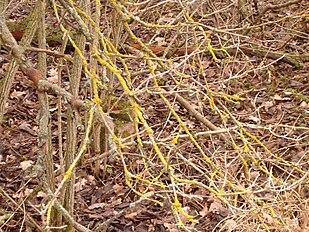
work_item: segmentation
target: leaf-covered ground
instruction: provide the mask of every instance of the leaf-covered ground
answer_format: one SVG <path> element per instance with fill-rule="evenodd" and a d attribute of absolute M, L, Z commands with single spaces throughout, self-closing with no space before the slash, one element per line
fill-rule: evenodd
<path fill-rule="evenodd" d="M 267 11 L 254 22 L 264 26 L 243 36 L 246 20 L 239 20 L 237 8 L 224 1 L 208 4 L 196 1 L 196 6 L 187 7 L 192 19 L 200 24 L 190 24 L 179 5 L 175 3 L 150 1 L 149 5 L 140 5 L 136 8 L 127 8 L 133 12 L 142 12 L 139 17 L 153 25 L 169 23 L 174 20 L 184 23 L 178 27 L 158 29 L 134 22 L 130 24 L 133 32 L 146 44 L 153 44 L 155 49 L 166 48 L 172 43 L 173 50 L 164 56 L 163 52 L 157 53 L 157 57 L 151 59 L 146 49 L 135 50 L 130 35 L 125 42 L 132 48 L 119 47 L 119 51 L 128 56 L 115 64 L 126 78 L 124 62 L 132 76 L 130 86 L 148 124 L 139 123 L 137 132 L 134 123 L 124 120 L 116 133 L 126 146 L 122 151 L 122 155 L 110 154 L 96 158 L 91 142 L 76 170 L 75 199 L 75 220 L 91 230 L 109 220 L 107 231 L 300 231 L 309 231 L 308 213 L 309 129 L 309 66 L 308 3 L 301 1 L 297 4 Z M 31 168 L 36 161 L 38 124 L 36 120 L 39 106 L 35 88 L 19 71 L 15 78 L 7 104 L 5 117 L 0 129 L 0 227 L 2 231 L 35 231 L 42 226 L 45 215 L 39 215 L 48 202 L 46 193 L 42 189 L 36 178 L 31 178 Z M 61 182 L 58 137 L 62 138 L 65 152 L 66 130 L 66 106 L 58 110 L 57 97 L 49 95 L 54 163 L 57 184 Z M 283 57 L 276 59 L 246 52 L 245 47 L 257 46 L 266 50 L 302 55 L 301 68 L 280 61 Z M 116 103 L 107 107 L 116 122 L 124 107 L 132 110 L 128 102 L 130 98 L 116 80 L 115 86 L 109 94 L 117 99 Z M 58 83 L 59 60 L 48 57 L 48 81 Z M 233 47 L 238 51 L 222 57 L 217 62 L 206 46 L 208 42 L 217 49 Z M 12 57 L 1 47 L 0 60 L 0 74 L 2 79 Z M 80 95 L 90 99 L 89 81 L 83 74 Z M 219 131 L 211 130 L 196 116 L 195 111 L 215 125 Z M 10 19 L 20 19 L 26 13 L 16 8 Z M 61 87 L 69 89 L 67 74 L 63 70 Z M 210 31 L 206 42 L 201 31 L 201 27 Z M 27 57 L 35 61 L 37 57 L 35 53 L 28 52 Z M 60 117 L 63 131 L 62 135 L 57 131 Z M 185 107 L 178 96 L 189 102 L 190 107 Z M 175 47 L 194 51 L 185 54 Z M 150 134 L 155 140 L 161 152 L 156 150 Z M 21 5 L 20 9 L 29 9 L 28 5 Z M 149 132 L 145 125 L 149 125 L 153 133 Z M 108 29 L 104 28 L 103 34 L 108 35 Z M 208 18 L 202 16 L 211 13 Z M 56 46 L 49 49 L 60 49 Z"/>

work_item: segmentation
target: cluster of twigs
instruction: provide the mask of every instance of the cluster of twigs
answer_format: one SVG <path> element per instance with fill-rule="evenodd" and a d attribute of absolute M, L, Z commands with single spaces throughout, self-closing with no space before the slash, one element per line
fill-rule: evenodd
<path fill-rule="evenodd" d="M 48 203 L 42 211 L 46 216 L 45 227 L 61 226 L 61 214 L 71 226 L 80 231 L 90 231 L 74 220 L 74 181 L 77 165 L 88 150 L 93 149 L 95 156 L 82 162 L 94 162 L 97 176 L 101 171 L 101 163 L 105 169 L 114 162 L 122 164 L 124 182 L 136 195 L 136 201 L 110 219 L 97 225 L 95 231 L 107 230 L 111 223 L 146 200 L 162 207 L 168 202 L 175 223 L 178 227 L 193 231 L 211 215 L 220 215 L 213 228 L 237 229 L 238 220 L 244 227 L 262 231 L 269 231 L 274 228 L 288 228 L 289 214 L 281 209 L 287 198 L 299 199 L 300 204 L 306 205 L 304 186 L 308 178 L 308 161 L 305 153 L 297 160 L 289 159 L 283 150 L 276 150 L 266 144 L 268 135 L 273 142 L 296 141 L 303 145 L 308 139 L 308 125 L 288 125 L 277 122 L 268 125 L 258 116 L 252 116 L 257 109 L 251 110 L 241 107 L 250 102 L 251 89 L 241 91 L 234 82 L 245 82 L 247 77 L 254 78 L 255 73 L 282 62 L 301 70 L 309 54 L 290 54 L 286 51 L 272 50 L 265 45 L 258 48 L 257 44 L 265 42 L 259 37 L 268 27 L 281 23 L 302 21 L 308 12 L 300 10 L 284 17 L 277 16 L 274 21 L 263 21 L 263 14 L 283 8 L 267 5 L 265 9 L 255 8 L 245 1 L 239 1 L 239 5 L 225 5 L 223 1 L 215 4 L 207 1 L 149 1 L 134 3 L 110 0 L 106 4 L 106 22 L 102 26 L 101 17 L 103 7 L 99 1 L 86 1 L 80 7 L 73 1 L 49 1 L 66 41 L 76 50 L 74 56 L 60 55 L 72 63 L 72 71 L 69 75 L 70 91 L 66 91 L 59 85 L 52 84 L 45 80 L 46 65 L 36 69 L 25 58 L 22 47 L 18 45 L 6 27 L 4 18 L 0 17 L 2 42 L 12 49 L 12 54 L 26 76 L 34 82 L 40 96 L 41 113 L 40 126 L 44 127 L 39 134 L 41 153 L 45 154 L 45 163 L 39 170 L 47 170 L 44 188 L 49 195 Z M 59 150 L 62 180 L 56 187 L 53 165 L 54 157 L 50 156 L 48 122 L 49 118 L 46 91 L 59 96 L 58 108 L 61 115 L 63 99 L 69 103 L 67 130 L 67 149 L 63 150 L 61 132 L 57 146 Z M 117 126 L 115 117 L 111 118 L 116 105 L 130 120 Z M 79 94 L 82 75 L 91 82 L 86 97 Z M 305 216 L 305 205 L 298 212 L 300 229 L 308 226 Z M 240 108 L 252 117 L 242 117 L 236 110 Z M 293 1 L 281 7 L 292 6 L 303 1 Z M 176 51 L 169 55 L 169 51 L 181 47 L 184 54 Z M 46 51 L 45 44 L 41 43 L 38 53 Z M 288 133 L 283 136 L 276 133 L 287 129 Z M 62 131 L 61 120 L 59 116 L 58 129 Z M 79 35 L 73 36 L 72 30 L 78 31 Z M 208 206 L 208 214 L 201 213 Z M 156 45 L 151 47 L 152 41 L 157 41 Z M 156 49 L 161 49 L 162 53 L 155 53 Z M 227 75 L 225 69 L 231 70 Z M 267 135 L 263 137 L 261 131 Z"/>

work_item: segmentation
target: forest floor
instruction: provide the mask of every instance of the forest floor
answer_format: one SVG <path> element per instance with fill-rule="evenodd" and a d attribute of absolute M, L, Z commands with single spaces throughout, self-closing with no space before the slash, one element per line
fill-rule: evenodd
<path fill-rule="evenodd" d="M 227 93 L 231 95 L 239 93 L 244 100 L 239 104 L 234 104 L 233 100 L 225 105 L 237 119 L 243 123 L 250 133 L 255 134 L 268 150 L 277 156 L 267 156 L 257 142 L 250 145 L 263 154 L 263 162 L 278 178 L 284 181 L 293 176 L 300 184 L 291 191 L 276 195 L 274 192 L 260 192 L 259 197 L 279 211 L 287 211 L 282 213 L 290 227 L 284 231 L 309 231 L 306 215 L 309 211 L 309 188 L 308 184 L 309 154 L 309 60 L 303 62 L 303 67 L 299 69 L 282 62 L 275 62 L 260 69 L 253 66 L 245 68 L 251 71 L 234 80 L 228 80 L 229 73 L 243 70 L 243 63 L 227 65 L 223 68 L 209 58 L 202 60 L 207 82 L 214 91 Z M 40 222 L 42 216 L 37 210 L 39 204 L 46 205 L 46 194 L 38 188 L 38 180 L 25 178 L 29 175 L 29 168 L 35 163 L 38 150 L 38 124 L 36 120 L 39 106 L 36 91 L 31 83 L 26 80 L 22 72 L 18 71 L 13 84 L 7 104 L 4 121 L 0 127 L 0 186 L 6 192 L 0 195 L 0 231 L 20 231 L 20 228 L 32 228 L 28 224 L 27 214 L 31 216 L 36 222 Z M 75 213 L 77 221 L 88 228 L 94 228 L 98 222 L 111 218 L 117 213 L 124 212 L 111 223 L 108 231 L 157 231 L 177 231 L 173 206 L 167 201 L 162 207 L 151 201 L 142 201 L 134 207 L 129 205 L 138 199 L 136 193 L 126 185 L 122 163 L 118 160 L 110 164 L 103 177 L 94 173 L 94 164 L 86 160 L 92 156 L 90 148 L 76 171 L 75 200 Z M 232 216 L 229 208 L 206 190 L 191 184 L 183 184 L 183 193 L 197 197 L 195 200 L 183 200 L 182 204 L 189 214 L 193 214 L 197 222 L 187 222 L 197 231 L 212 231 L 218 225 L 217 231 L 257 231 L 249 228 L 254 223 L 259 224 L 258 220 L 245 223 L 249 218 L 240 219 Z M 167 135 L 175 133 L 174 120 L 167 121 L 170 111 L 161 99 L 146 94 L 139 99 L 152 129 L 155 135 Z M 234 154 L 235 150 L 227 147 L 217 138 L 200 137 L 198 141 L 213 157 L 218 165 L 228 172 L 234 173 L 239 183 L 245 179 L 238 165 L 226 169 L 224 155 Z M 57 157 L 58 126 L 57 121 L 57 97 L 50 95 L 50 104 L 52 143 L 54 144 L 55 170 L 59 164 Z M 186 125 L 197 133 L 203 131 L 203 125 L 179 105 L 175 104 L 178 114 L 184 118 Z M 186 98 L 199 107 L 200 112 L 215 125 L 221 122 L 220 117 L 211 111 L 211 107 L 197 101 L 188 94 Z M 179 139 L 179 146 L 176 151 L 198 160 L 196 148 L 184 137 Z M 131 164 L 130 168 L 135 171 L 144 166 L 143 161 L 138 156 L 137 146 L 133 146 L 127 152 L 128 156 L 126 162 Z M 307 38 L 293 37 L 289 41 L 291 51 L 296 47 L 309 52 L 309 34 L 305 33 Z M 9 53 L 2 47 L 0 51 L 0 77 L 2 78 L 8 67 L 11 58 Z M 252 168 L 249 178 L 257 178 L 259 187 L 268 182 L 269 175 L 264 175 L 264 179 L 258 179 L 260 170 Z M 183 177 L 202 178 L 186 164 L 182 171 Z M 181 72 L 195 76 L 198 70 L 191 61 Z M 142 64 L 134 61 L 127 61 L 132 72 L 143 69 Z M 146 40 L 148 35 L 138 28 L 134 28 L 137 34 Z M 144 85 L 141 75 L 133 81 L 135 86 Z M 57 69 L 53 59 L 48 59 L 49 70 Z M 250 66 L 262 62 L 259 58 L 251 57 Z M 37 54 L 30 51 L 26 56 L 32 60 L 36 60 Z M 276 231 L 276 224 L 269 218 L 270 230 Z M 53 71 L 48 74 L 48 81 L 55 81 Z M 29 202 L 25 202 L 31 193 L 36 195 Z M 65 141 L 66 124 L 63 123 L 63 138 Z M 135 186 L 140 192 L 144 191 L 144 186 Z M 183 57 L 177 60 L 176 65 L 187 59 Z M 68 80 L 64 79 L 63 86 L 69 86 Z M 298 167 L 302 171 L 294 172 L 294 167 Z M 181 216 L 183 221 L 187 220 L 185 214 Z M 242 224 L 243 228 L 237 228 L 237 224 Z M 170 185 L 167 175 L 165 182 Z M 67 115 L 62 114 L 63 122 Z M 284 46 L 288 53 L 290 47 Z M 168 194 L 162 190 L 161 195 Z M 192 83 L 184 83 L 186 87 Z M 235 140 L 236 144 L 242 143 Z M 215 154 L 220 154 L 216 159 Z M 217 225 L 223 220 L 223 224 Z M 294 166 L 282 165 L 293 164 Z"/>

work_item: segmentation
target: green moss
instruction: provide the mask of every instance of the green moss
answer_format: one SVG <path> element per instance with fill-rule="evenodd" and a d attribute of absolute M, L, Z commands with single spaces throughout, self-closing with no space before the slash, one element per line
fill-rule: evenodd
<path fill-rule="evenodd" d="M 291 93 L 294 98 L 299 101 L 309 103 L 309 96 L 305 95 L 301 93 L 297 93 L 299 92 L 297 90 L 292 88 L 288 88 L 287 91 Z"/>
<path fill-rule="evenodd" d="M 289 86 L 290 80 L 287 76 L 283 75 L 279 77 L 279 86 L 283 88 L 287 88 Z"/>
<path fill-rule="evenodd" d="M 272 93 L 276 91 L 278 87 L 278 84 L 274 82 L 271 83 L 267 85 L 266 86 L 267 91 L 268 93 Z"/>
<path fill-rule="evenodd" d="M 58 45 L 62 44 L 62 41 L 63 33 L 60 28 L 60 27 L 51 26 L 47 26 L 46 31 L 46 40 L 49 45 L 52 46 Z M 19 22 L 12 22 L 8 21 L 7 24 L 7 25 L 9 29 L 12 33 L 16 32 L 20 33 L 24 33 L 26 30 L 29 22 L 31 18 L 29 17 L 27 17 L 27 18 Z M 33 39 L 33 43 L 37 43 L 38 39 L 37 37 L 37 33 L 36 33 Z M 76 32 L 74 32 L 71 36 L 74 38 L 76 36 Z M 31 16 L 31 14 L 28 15 Z"/>

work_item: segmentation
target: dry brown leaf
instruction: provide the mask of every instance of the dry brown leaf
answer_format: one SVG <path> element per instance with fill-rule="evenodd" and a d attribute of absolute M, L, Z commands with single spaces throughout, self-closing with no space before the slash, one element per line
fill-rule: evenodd
<path fill-rule="evenodd" d="M 83 177 L 80 181 L 75 184 L 75 190 L 78 191 L 82 190 L 85 185 L 86 185 L 87 181 L 88 180 L 84 178 Z"/>
<path fill-rule="evenodd" d="M 124 216 L 125 218 L 130 219 L 135 219 L 138 214 L 138 212 L 135 212 L 128 214 Z"/>
<path fill-rule="evenodd" d="M 96 184 L 95 179 L 96 178 L 92 175 L 87 175 L 87 179 L 89 184 L 91 184 L 95 185 Z"/>
<path fill-rule="evenodd" d="M 216 201 L 212 203 L 211 204 L 209 208 L 209 212 L 221 215 L 223 216 L 228 215 L 228 210 L 223 206 L 222 205 L 220 202 L 216 202 Z"/>
<path fill-rule="evenodd" d="M 199 213 L 202 217 L 205 217 L 208 213 L 209 211 L 208 204 L 205 204 L 203 208 Z"/>
<path fill-rule="evenodd" d="M 229 219 L 230 220 L 226 220 L 222 228 L 222 230 L 225 229 L 224 231 L 230 232 L 234 230 L 236 228 L 237 224 L 235 220 Z"/>
<path fill-rule="evenodd" d="M 169 232 L 178 232 L 179 231 L 177 225 L 173 223 L 164 223 L 163 225 L 167 228 Z"/>
<path fill-rule="evenodd" d="M 288 97 L 281 97 L 280 95 L 276 94 L 275 94 L 273 98 L 274 100 L 281 101 L 287 101 L 292 99 Z"/>
<path fill-rule="evenodd" d="M 51 68 L 48 73 L 49 77 L 47 79 L 50 83 L 57 84 L 58 82 L 58 70 L 54 68 Z"/>
<path fill-rule="evenodd" d="M 124 187 L 123 185 L 115 184 L 113 187 L 113 189 L 116 195 L 119 196 L 124 195 L 125 194 Z"/>
<path fill-rule="evenodd" d="M 114 206 L 120 205 L 122 203 L 122 199 L 120 198 L 115 199 L 117 200 L 113 200 L 111 204 Z"/>
<path fill-rule="evenodd" d="M 106 205 L 106 203 L 95 203 L 91 205 L 87 208 L 92 210 L 93 209 L 100 208 L 104 208 Z"/>
<path fill-rule="evenodd" d="M 33 165 L 33 161 L 29 160 L 25 161 L 22 161 L 20 164 L 20 166 L 22 170 L 26 170 L 27 169 Z"/>
<path fill-rule="evenodd" d="M 14 89 L 12 93 L 10 95 L 11 98 L 18 98 L 26 94 L 26 92 L 24 91 L 17 91 Z"/>
<path fill-rule="evenodd" d="M 41 191 L 39 191 L 36 196 L 36 197 L 43 198 L 47 197 L 47 194 L 45 192 Z"/>
<path fill-rule="evenodd" d="M 34 129 L 37 129 L 37 127 L 33 127 L 29 124 L 25 122 L 24 122 L 20 125 L 19 126 L 20 129 L 25 131 L 34 136 L 38 135 L 37 134 L 37 131 Z"/>

